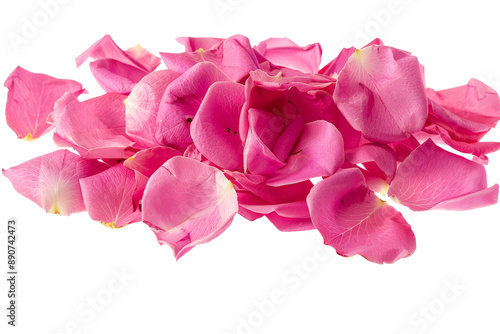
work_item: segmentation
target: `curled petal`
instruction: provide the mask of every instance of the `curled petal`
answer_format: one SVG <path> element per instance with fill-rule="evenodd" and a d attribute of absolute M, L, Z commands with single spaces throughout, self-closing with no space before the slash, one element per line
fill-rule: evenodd
<path fill-rule="evenodd" d="M 93 75 L 96 79 L 101 87 L 107 92 L 114 92 L 124 94 L 129 94 L 134 86 L 149 73 L 141 69 L 112 59 L 101 59 L 90 63 L 90 68 Z"/>
<path fill-rule="evenodd" d="M 90 159 L 104 158 L 111 159 L 129 158 L 136 150 L 132 148 L 133 142 L 125 133 L 124 121 L 125 117 L 125 107 L 123 103 L 124 96 L 120 94 L 111 93 L 82 102 L 78 101 L 73 94 L 67 93 L 56 102 L 52 116 L 56 128 L 55 139 L 57 141 L 62 140 L 74 148 L 84 157 Z"/>
<path fill-rule="evenodd" d="M 431 89 L 427 89 L 428 96 L 434 101 L 448 111 L 461 118 L 467 120 L 484 125 L 490 128 L 495 127 L 500 118 L 500 98 L 495 90 L 476 79 L 471 79 L 467 85 L 439 91 L 435 91 Z"/>
<path fill-rule="evenodd" d="M 160 243 L 167 243 L 173 249 L 177 260 L 193 247 L 199 244 L 208 242 L 219 235 L 228 227 L 238 210 L 237 195 L 231 182 L 225 178 L 224 174 L 215 168 L 187 157 L 173 157 L 155 172 L 149 180 L 144 193 L 143 202 L 143 219 L 154 231 Z"/>
<path fill-rule="evenodd" d="M 322 49 L 319 43 L 311 44 L 305 47 L 301 47 L 289 39 L 287 38 L 270 38 L 260 43 L 255 48 L 260 54 L 274 64 L 274 65 L 287 67 L 307 73 L 318 73 L 321 60 Z"/>
<path fill-rule="evenodd" d="M 140 145 L 146 148 L 158 145 L 156 138 L 156 132 L 157 116 L 161 100 L 167 86 L 180 75 L 170 70 L 162 70 L 153 72 L 144 77 L 132 90 L 128 98 L 124 101 L 126 108 L 125 116 L 126 126 L 126 133 Z"/>
<path fill-rule="evenodd" d="M 174 149 L 167 147 L 159 146 L 139 151 L 131 157 L 124 161 L 124 166 L 139 172 L 145 176 L 149 177 L 160 167 L 167 161 L 172 157 L 182 155 L 182 153 Z"/>
<path fill-rule="evenodd" d="M 259 63 L 255 55 L 254 51 L 251 47 L 248 38 L 240 35 L 235 35 L 215 45 L 213 45 L 211 49 L 207 50 L 200 48 L 193 52 L 186 52 L 178 54 L 172 53 L 160 53 L 161 57 L 169 69 L 181 73 L 186 71 L 199 62 L 212 62 L 226 74 L 233 81 L 238 82 L 248 76 L 249 72 L 259 68 Z"/>
<path fill-rule="evenodd" d="M 180 76 L 170 84 L 168 85 L 160 103 L 157 119 L 156 138 L 159 144 L 176 148 L 180 150 L 185 150 L 192 141 L 190 134 L 190 125 L 207 91 L 212 84 L 219 81 L 231 81 L 219 68 L 209 62 L 203 62 L 195 65 Z"/>
<path fill-rule="evenodd" d="M 224 39 L 218 38 L 205 38 L 185 37 L 180 37 L 176 39 L 176 41 L 185 46 L 185 51 L 188 52 L 192 52 L 200 49 L 208 50 L 215 46 L 221 42 L 225 40 Z"/>
<path fill-rule="evenodd" d="M 291 153 L 286 162 L 286 166 L 275 173 L 267 182 L 268 185 L 275 186 L 296 183 L 315 177 L 324 176 L 329 176 L 336 172 L 342 165 L 344 161 L 343 140 L 341 135 L 334 125 L 325 121 L 315 121 L 304 125 L 304 128 Z"/>
<path fill-rule="evenodd" d="M 203 156 L 216 165 L 222 168 L 234 171 L 243 171 L 243 144 L 238 133 L 238 126 L 241 109 L 245 101 L 244 86 L 240 84 L 231 82 L 218 82 L 211 85 L 191 125 L 190 130 L 191 136 L 195 145 L 199 150 Z"/>
<path fill-rule="evenodd" d="M 117 61 L 143 70 L 147 72 L 151 72 L 160 64 L 161 60 L 143 48 L 138 45 L 125 51 L 118 47 L 109 35 L 105 35 L 104 37 L 95 43 L 75 59 L 77 66 L 80 66 L 90 57 L 95 60 L 108 59 L 113 59 Z"/>
<path fill-rule="evenodd" d="M 367 187 L 362 174 L 358 169 L 353 168 L 340 171 L 315 185 L 308 196 L 307 200 L 313 223 L 322 235 L 326 244 L 335 248 L 340 255 L 345 256 L 361 255 L 370 261 L 381 264 L 386 263 L 392 263 L 413 253 L 416 248 L 416 241 L 411 228 L 400 213 L 386 203 L 382 201 L 371 191 Z"/>
<path fill-rule="evenodd" d="M 364 164 L 370 162 L 375 163 L 385 175 L 376 175 L 390 183 L 394 177 L 396 170 L 397 161 L 395 152 L 389 146 L 382 144 L 368 143 L 346 151 L 346 159 L 353 164 Z"/>
<path fill-rule="evenodd" d="M 482 165 L 441 149 L 429 139 L 409 155 L 399 166 L 396 175 L 389 189 L 388 195 L 394 198 L 402 204 L 415 211 L 435 209 L 467 210 L 495 204 L 498 200 L 498 184 L 488 189 L 485 169 Z"/>

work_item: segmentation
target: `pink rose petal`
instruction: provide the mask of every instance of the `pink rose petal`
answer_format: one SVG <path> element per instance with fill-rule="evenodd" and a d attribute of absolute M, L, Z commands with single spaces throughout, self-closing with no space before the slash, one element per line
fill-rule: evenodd
<path fill-rule="evenodd" d="M 52 111 L 55 103 L 65 92 L 70 92 L 78 96 L 84 91 L 78 82 L 70 80 L 57 79 L 43 74 L 33 73 L 26 70 L 18 66 L 9 76 L 4 84 L 9 90 L 6 108 L 6 117 L 8 126 L 15 132 L 18 138 L 28 140 L 34 140 L 50 131 L 54 125 L 47 123 L 47 117 Z"/>
<path fill-rule="evenodd" d="M 143 200 L 143 218 L 156 234 L 160 243 L 167 243 L 174 251 L 177 260 L 196 245 L 207 242 L 218 236 L 228 227 L 238 210 L 237 196 L 232 184 L 223 174 L 215 168 L 189 158 L 181 157 L 173 157 L 151 176 L 145 190 Z"/>
<path fill-rule="evenodd" d="M 388 195 L 394 197 L 397 201 L 415 211 L 421 211 L 435 209 L 467 210 L 495 204 L 498 200 L 498 184 L 488 189 L 485 169 L 484 166 L 439 148 L 429 139 L 406 158 L 398 168 L 396 175 L 389 189 Z"/>
<path fill-rule="evenodd" d="M 392 263 L 413 253 L 416 248 L 416 241 L 411 228 L 400 213 L 377 197 L 366 186 L 362 173 L 357 169 L 344 169 L 315 185 L 308 196 L 307 200 L 313 223 L 322 235 L 326 244 L 335 248 L 340 255 L 345 256 L 361 255 L 370 261 L 381 264 L 386 263 Z"/>
<path fill-rule="evenodd" d="M 94 160 L 86 160 L 67 150 L 60 150 L 35 158 L 16 166 L 3 171 L 3 175 L 9 179 L 17 192 L 34 202 L 49 213 L 56 213 L 62 215 L 69 215 L 73 213 L 85 211 L 85 206 L 83 200 L 79 182 L 79 179 L 96 174 L 106 169 L 106 165 Z"/>
<path fill-rule="evenodd" d="M 118 164 L 102 172 L 85 178 L 80 179 L 80 183 L 84 202 L 91 219 L 102 222 L 104 225 L 115 228 L 119 228 L 134 222 L 141 221 L 141 211 L 134 205 L 133 196 L 136 186 L 135 173 L 121 164 Z"/>
<path fill-rule="evenodd" d="M 356 51 L 349 59 L 339 76 L 334 94 L 334 99 L 338 107 L 348 121 L 356 130 L 361 131 L 366 138 L 372 141 L 386 143 L 407 139 L 411 134 L 422 129 L 427 117 L 427 99 L 418 61 L 416 57 L 400 50 L 384 46 L 373 45 Z"/>

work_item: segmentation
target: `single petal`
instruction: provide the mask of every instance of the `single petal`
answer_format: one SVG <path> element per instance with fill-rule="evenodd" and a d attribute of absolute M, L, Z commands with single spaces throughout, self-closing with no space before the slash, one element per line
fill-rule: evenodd
<path fill-rule="evenodd" d="M 174 156 L 178 156 L 182 155 L 182 153 L 172 148 L 160 146 L 139 151 L 131 157 L 124 161 L 124 166 L 139 172 L 145 176 L 149 177 L 160 167 L 167 161 Z"/>
<path fill-rule="evenodd" d="M 126 108 L 125 114 L 126 128 L 126 133 L 140 145 L 145 148 L 157 146 L 156 133 L 157 116 L 161 100 L 168 85 L 180 75 L 170 70 L 159 70 L 151 73 L 144 77 L 132 90 L 128 98 L 124 101 Z"/>
<path fill-rule="evenodd" d="M 427 117 L 427 99 L 418 61 L 416 57 L 400 50 L 384 46 L 373 45 L 366 48 L 358 50 L 353 54 L 339 75 L 334 95 L 334 99 L 338 107 L 348 121 L 356 130 L 361 131 L 366 138 L 372 141 L 386 143 L 407 139 L 411 134 L 422 129 Z"/>
<path fill-rule="evenodd" d="M 191 125 L 190 130 L 191 136 L 195 145 L 199 150 L 203 156 L 216 165 L 222 168 L 234 171 L 243 171 L 243 144 L 238 133 L 238 126 L 241 109 L 245 101 L 244 86 L 240 84 L 232 82 L 218 82 L 211 85 Z"/>
<path fill-rule="evenodd" d="M 156 234 L 160 243 L 167 243 L 173 249 L 177 260 L 193 247 L 199 244 L 208 242 L 219 235 L 228 227 L 238 210 L 237 195 L 231 182 L 225 178 L 224 174 L 215 168 L 187 157 L 173 157 L 155 172 L 150 178 L 145 190 L 142 204 L 144 222 L 148 224 Z"/>
<path fill-rule="evenodd" d="M 336 172 L 342 165 L 344 161 L 343 140 L 341 135 L 334 125 L 325 121 L 316 121 L 314 122 L 305 124 L 302 132 L 292 151 L 286 162 L 286 166 L 275 173 L 267 182 L 268 185 L 275 186 L 279 186 L 287 184 L 296 183 L 315 177 L 324 176 L 329 176 Z"/>
<path fill-rule="evenodd" d="M 143 70 L 149 73 L 153 71 L 160 64 L 161 60 L 143 48 L 138 45 L 125 51 L 118 47 L 109 35 L 105 35 L 104 37 L 95 43 L 79 56 L 76 59 L 77 66 L 80 66 L 90 57 L 95 60 L 108 59 L 113 59 L 117 61 Z"/>
<path fill-rule="evenodd" d="M 381 264 L 386 263 L 392 263 L 413 253 L 416 248 L 416 241 L 411 228 L 400 213 L 386 203 L 382 201 L 371 191 L 367 187 L 362 174 L 357 168 L 343 170 L 316 184 L 307 198 L 307 200 L 313 223 L 322 235 L 326 244 L 335 248 L 340 255 L 345 256 L 361 255 L 370 261 Z"/>
<path fill-rule="evenodd" d="M 289 39 L 287 38 L 270 38 L 258 44 L 255 48 L 260 54 L 275 65 L 282 66 L 308 73 L 318 73 L 321 60 L 322 49 L 319 43 L 315 43 L 304 47 L 301 47 Z"/>
<path fill-rule="evenodd" d="M 117 228 L 122 227 L 131 223 L 141 221 L 141 212 L 134 205 L 133 196 L 136 185 L 135 177 L 135 173 L 121 164 L 118 164 L 100 173 L 84 178 L 80 179 L 80 184 L 84 203 L 91 219 L 102 222 L 106 226 Z"/>
<path fill-rule="evenodd" d="M 3 175 L 9 178 L 16 191 L 34 202 L 49 213 L 56 213 L 62 215 L 67 215 L 78 212 L 85 211 L 85 206 L 82 197 L 79 181 L 79 179 L 98 173 L 106 169 L 106 165 L 94 160 L 86 160 L 67 150 L 60 150 L 38 157 L 16 166 L 3 171 Z"/>
<path fill-rule="evenodd" d="M 125 64 L 113 59 L 101 59 L 90 63 L 90 68 L 93 75 L 101 87 L 107 92 L 114 92 L 124 94 L 129 94 L 134 86 L 149 73 L 142 69 L 126 64 Z"/>
<path fill-rule="evenodd" d="M 65 92 L 71 92 L 77 96 L 84 92 L 81 85 L 77 82 L 70 80 L 57 79 L 43 74 L 33 73 L 26 70 L 18 66 L 10 75 L 3 85 L 9 89 L 6 108 L 6 117 L 8 126 L 15 132 L 20 139 L 33 140 L 48 132 L 53 128 L 52 124 L 47 123 L 47 117 L 52 111 L 55 103 Z"/>
<path fill-rule="evenodd" d="M 397 201 L 415 211 L 422 211 L 432 209 L 443 209 L 466 210 L 494 204 L 498 202 L 498 186 L 487 188 L 486 172 L 484 166 L 447 151 L 435 145 L 433 141 L 429 139 L 409 155 L 399 166 L 396 175 L 389 189 L 389 196 L 394 197 Z M 461 207 L 458 203 L 465 203 Z"/>
<path fill-rule="evenodd" d="M 168 85 L 160 103 L 157 119 L 156 138 L 160 145 L 170 146 L 180 150 L 185 150 L 192 141 L 189 130 L 192 121 L 209 87 L 214 83 L 220 81 L 231 81 L 219 68 L 209 62 L 203 62 L 195 65 L 180 76 L 170 84 Z"/>
<path fill-rule="evenodd" d="M 438 104 L 450 112 L 464 119 L 487 126 L 491 128 L 495 127 L 500 118 L 500 98 L 495 90 L 476 79 L 471 79 L 467 85 L 439 91 L 435 91 L 431 89 L 427 89 L 427 93 L 430 98 Z"/>
<path fill-rule="evenodd" d="M 54 110 L 51 116 L 54 122 L 56 130 L 55 136 L 56 140 L 61 139 L 77 150 L 82 156 L 88 159 L 109 158 L 115 158 L 116 159 L 127 158 L 134 154 L 136 150 L 133 149 L 134 142 L 125 134 L 124 122 L 125 116 L 125 107 L 123 103 L 125 96 L 120 94 L 110 93 L 80 103 L 72 93 L 67 93 L 55 103 Z"/>

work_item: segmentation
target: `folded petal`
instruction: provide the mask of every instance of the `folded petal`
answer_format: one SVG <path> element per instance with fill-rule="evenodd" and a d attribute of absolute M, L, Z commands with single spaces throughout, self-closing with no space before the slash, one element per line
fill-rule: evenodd
<path fill-rule="evenodd" d="M 259 63 L 255 55 L 254 51 L 251 47 L 248 38 L 240 35 L 235 35 L 213 46 L 208 50 L 200 48 L 193 52 L 186 52 L 178 54 L 174 53 L 160 53 L 163 60 L 169 69 L 181 73 L 186 71 L 197 63 L 202 62 L 212 62 L 226 74 L 233 81 L 238 82 L 247 77 L 250 71 L 255 70 L 259 68 Z"/>
<path fill-rule="evenodd" d="M 260 54 L 275 65 L 282 66 L 308 73 L 318 73 L 321 60 L 322 49 L 319 43 L 315 43 L 304 47 L 301 47 L 289 39 L 287 38 L 270 38 L 258 44 L 255 48 Z"/>
<path fill-rule="evenodd" d="M 139 172 L 145 176 L 149 177 L 160 167 L 167 161 L 174 156 L 178 156 L 182 155 L 182 153 L 172 148 L 160 146 L 139 151 L 131 157 L 124 161 L 124 166 Z"/>
<path fill-rule="evenodd" d="M 369 162 L 375 163 L 383 174 L 383 175 L 376 173 L 378 177 L 383 179 L 390 183 L 394 177 L 396 171 L 397 161 L 395 152 L 388 146 L 384 144 L 368 143 L 346 151 L 346 159 L 353 164 L 365 164 L 366 169 L 370 168 Z"/>
<path fill-rule="evenodd" d="M 57 79 L 43 74 L 33 73 L 26 70 L 18 66 L 10 75 L 3 85 L 9 89 L 6 108 L 6 117 L 8 126 L 17 134 L 18 138 L 28 140 L 33 140 L 48 132 L 53 128 L 52 124 L 47 123 L 47 117 L 52 111 L 55 103 L 65 92 L 71 92 L 77 96 L 84 92 L 82 85 L 77 82 L 70 80 Z"/>
<path fill-rule="evenodd" d="M 49 213 L 56 213 L 62 215 L 67 215 L 78 212 L 85 211 L 85 207 L 82 196 L 79 179 L 98 173 L 106 169 L 106 165 L 94 160 L 86 160 L 67 150 L 59 150 L 54 152 L 38 157 L 16 166 L 3 171 L 3 175 L 9 179 L 17 192 L 34 202 Z"/>
<path fill-rule="evenodd" d="M 361 131 L 366 138 L 372 141 L 386 143 L 403 140 L 407 138 L 413 133 L 422 129 L 427 117 L 427 99 L 419 64 L 417 58 L 400 50 L 384 46 L 373 45 L 368 47 L 358 50 L 351 56 L 339 75 L 334 95 L 334 99 L 338 107 L 348 121 L 356 130 Z"/>
<path fill-rule="evenodd" d="M 125 107 L 123 103 L 125 96 L 117 93 L 109 93 L 80 103 L 72 93 L 67 93 L 55 103 L 54 110 L 51 116 L 54 122 L 58 139 L 62 139 L 79 152 L 83 157 L 96 159 L 100 158 L 115 159 L 127 158 L 134 154 L 136 150 L 131 147 L 135 144 L 125 133 L 124 121 L 125 119 Z"/>
<path fill-rule="evenodd" d="M 343 48 L 339 55 L 329 63 L 322 68 L 318 73 L 322 74 L 336 78 L 338 78 L 338 75 L 343 68 L 347 62 L 349 58 L 356 50 L 356 48 L 352 47 L 350 48 Z"/>
<path fill-rule="evenodd" d="M 90 68 L 93 75 L 101 87 L 107 92 L 114 92 L 124 94 L 129 94 L 134 86 L 145 76 L 149 73 L 137 67 L 125 64 L 113 59 L 101 59 L 90 63 Z"/>
<path fill-rule="evenodd" d="M 143 48 L 138 45 L 125 51 L 118 47 L 109 35 L 105 35 L 104 37 L 95 43 L 79 56 L 76 59 L 77 66 L 81 65 L 90 57 L 95 60 L 108 59 L 113 59 L 117 61 L 143 70 L 149 73 L 153 71 L 161 62 L 160 58 L 153 55 Z"/>
<path fill-rule="evenodd" d="M 166 243 L 173 249 L 177 260 L 193 247 L 199 244 L 208 242 L 219 235 L 228 227 L 238 210 L 237 196 L 231 182 L 225 178 L 224 174 L 215 168 L 187 157 L 173 157 L 155 172 L 150 178 L 145 190 L 143 200 L 143 219 L 154 231 L 160 243 Z"/>
<path fill-rule="evenodd" d="M 467 85 L 439 91 L 435 91 L 431 89 L 427 89 L 427 93 L 430 98 L 448 111 L 464 119 L 487 126 L 491 128 L 495 127 L 500 118 L 500 98 L 495 90 L 480 81 L 472 78 Z"/>
<path fill-rule="evenodd" d="M 121 164 L 118 164 L 100 173 L 84 178 L 80 179 L 80 183 L 84 204 L 92 220 L 99 221 L 108 227 L 119 228 L 131 223 L 141 221 L 141 211 L 134 205 L 133 196 L 136 186 L 135 173 Z"/>
<path fill-rule="evenodd" d="M 210 49 L 221 42 L 225 40 L 221 38 L 207 38 L 201 37 L 203 38 L 187 37 L 178 37 L 180 38 L 176 38 L 176 41 L 185 46 L 185 51 L 188 52 L 192 52 L 200 49 L 208 50 Z"/>
<path fill-rule="evenodd" d="M 343 140 L 341 135 L 334 125 L 325 121 L 315 121 L 304 125 L 304 128 L 291 153 L 286 162 L 286 166 L 275 173 L 266 183 L 271 186 L 279 186 L 287 184 L 297 183 L 314 177 L 325 176 L 329 176 L 336 172 L 342 165 L 344 161 Z"/>
<path fill-rule="evenodd" d="M 157 119 L 156 138 L 159 144 L 176 148 L 180 150 L 185 150 L 192 141 L 189 130 L 192 121 L 209 87 L 214 83 L 220 81 L 231 81 L 219 68 L 209 62 L 203 62 L 195 65 L 180 76 L 167 87 L 160 103 Z"/>
<path fill-rule="evenodd" d="M 145 148 L 157 146 L 156 133 L 157 116 L 161 100 L 168 85 L 180 75 L 170 70 L 159 70 L 151 73 L 144 77 L 132 90 L 128 98 L 124 101 L 126 108 L 125 114 L 126 128 L 126 133 L 140 145 Z"/>
<path fill-rule="evenodd" d="M 326 244 L 335 248 L 340 255 L 345 256 L 361 255 L 370 261 L 381 264 L 386 263 L 392 263 L 413 253 L 416 248 L 416 241 L 411 228 L 400 213 L 386 203 L 382 201 L 371 191 L 367 187 L 362 174 L 358 169 L 353 168 L 340 171 L 315 185 L 308 196 L 307 200 L 313 223 L 322 235 Z"/>
<path fill-rule="evenodd" d="M 238 133 L 239 118 L 241 110 L 245 101 L 244 86 L 240 84 L 232 82 L 218 82 L 211 85 L 191 125 L 190 130 L 191 136 L 195 145 L 199 150 L 203 156 L 216 165 L 222 168 L 234 171 L 243 171 L 243 144 Z"/>
<path fill-rule="evenodd" d="M 432 209 L 442 209 L 465 210 L 488 206 L 498 202 L 498 186 L 487 187 L 486 171 L 482 165 L 459 156 L 440 148 L 429 139 L 409 155 L 399 166 L 395 177 L 389 189 L 388 195 L 404 205 L 415 211 L 420 211 Z"/>

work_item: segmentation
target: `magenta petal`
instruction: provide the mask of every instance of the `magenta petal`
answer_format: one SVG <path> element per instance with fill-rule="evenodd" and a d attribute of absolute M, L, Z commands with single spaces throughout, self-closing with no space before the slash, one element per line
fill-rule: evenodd
<path fill-rule="evenodd" d="M 362 174 L 357 168 L 342 170 L 315 185 L 308 196 L 307 200 L 313 223 L 322 235 L 326 244 L 335 248 L 340 255 L 345 256 L 361 255 L 370 261 L 381 264 L 386 263 L 392 263 L 413 253 L 416 248 L 416 241 L 411 228 L 400 213 L 386 203 L 382 201 L 372 192 L 367 187 Z"/>
<path fill-rule="evenodd" d="M 157 116 L 161 100 L 168 85 L 180 75 L 170 70 L 160 70 L 149 74 L 142 79 L 132 90 L 128 98 L 124 101 L 126 108 L 125 116 L 126 124 L 126 133 L 140 145 L 146 148 L 158 145 L 156 138 L 156 132 Z"/>
<path fill-rule="evenodd" d="M 340 73 L 334 94 L 334 99 L 338 107 L 348 121 L 356 130 L 361 131 L 366 138 L 372 141 L 386 143 L 403 140 L 407 138 L 413 133 L 422 129 L 427 117 L 427 99 L 418 61 L 416 57 L 400 50 L 384 46 L 373 45 L 363 49 L 356 50 Z"/>
<path fill-rule="evenodd" d="M 177 260 L 193 247 L 199 244 L 208 242 L 219 235 L 228 227 L 238 210 L 237 195 L 231 182 L 225 178 L 224 174 L 215 168 L 187 157 L 173 157 L 155 172 L 149 180 L 144 193 L 143 202 L 143 218 L 156 234 L 160 243 L 167 243 L 173 249 Z"/>
<path fill-rule="evenodd" d="M 77 82 L 70 80 L 57 79 L 43 74 L 33 73 L 26 70 L 18 66 L 9 76 L 3 85 L 9 89 L 6 108 L 6 115 L 7 123 L 12 130 L 16 133 L 18 138 L 28 140 L 33 140 L 45 134 L 53 128 L 52 124 L 47 123 L 47 117 L 52 111 L 55 103 L 65 92 L 71 92 L 77 96 L 84 92 L 81 85 Z"/>
<path fill-rule="evenodd" d="M 182 155 L 182 153 L 172 148 L 159 146 L 139 151 L 133 156 L 124 161 L 124 166 L 139 172 L 145 176 L 149 177 L 160 167 L 168 160 L 173 157 Z"/>
<path fill-rule="evenodd" d="M 483 83 L 475 79 L 471 79 L 467 85 L 435 92 L 431 89 L 427 89 L 427 94 L 431 99 L 450 112 L 464 119 L 481 124 L 491 128 L 495 127 L 500 118 L 500 98 L 495 90 Z"/>
<path fill-rule="evenodd" d="M 244 86 L 240 84 L 231 82 L 217 82 L 210 87 L 190 127 L 190 132 L 194 143 L 204 157 L 216 165 L 222 168 L 234 171 L 243 171 L 243 144 L 238 133 L 239 118 L 242 107 L 245 101 Z"/>
<path fill-rule="evenodd" d="M 374 162 L 386 176 L 383 179 L 390 183 L 394 177 L 396 170 L 397 161 L 395 152 L 389 146 L 382 144 L 368 143 L 346 151 L 346 159 L 353 164 L 363 164 L 369 162 Z"/>
<path fill-rule="evenodd" d="M 198 49 L 193 52 L 186 52 L 178 54 L 172 53 L 160 53 L 161 57 L 169 69 L 181 73 L 186 71 L 197 63 L 202 62 L 212 62 L 226 74 L 233 81 L 238 82 L 248 76 L 248 72 L 259 69 L 259 63 L 247 37 L 239 35 L 235 35 L 213 46 L 210 50 Z"/>
<path fill-rule="evenodd" d="M 86 160 L 67 150 L 60 150 L 38 157 L 16 166 L 3 171 L 3 173 L 11 182 L 17 192 L 34 202 L 49 213 L 56 213 L 62 215 L 67 215 L 78 212 L 85 211 L 85 206 L 82 197 L 79 181 L 79 179 L 98 173 L 107 168 L 105 164 L 92 160 Z"/>
<path fill-rule="evenodd" d="M 78 151 L 84 158 L 114 158 L 118 159 L 130 157 L 136 151 L 130 147 L 135 143 L 126 136 L 124 129 L 125 108 L 123 102 L 124 96 L 120 94 L 111 93 L 85 101 L 81 104 L 72 93 L 67 93 L 56 102 L 52 116 L 56 129 L 57 139 L 61 139 L 68 143 Z"/>
<path fill-rule="evenodd" d="M 224 39 L 218 38 L 206 38 L 184 37 L 180 37 L 176 39 L 176 41 L 185 46 L 185 51 L 188 52 L 192 52 L 200 49 L 208 50 L 210 49 L 221 42 L 225 40 Z"/>
<path fill-rule="evenodd" d="M 268 180 L 267 184 L 273 186 L 279 186 L 287 184 L 297 183 L 314 177 L 325 176 L 329 176 L 336 172 L 344 162 L 343 140 L 341 135 L 334 125 L 325 121 L 315 121 L 304 125 L 304 129 L 286 162 L 286 166 L 276 172 L 274 176 Z"/>
<path fill-rule="evenodd" d="M 289 39 L 287 38 L 270 38 L 260 43 L 255 48 L 260 54 L 275 65 L 282 66 L 308 73 L 318 73 L 321 60 L 322 49 L 319 43 L 312 44 L 305 47 L 301 47 Z"/>
<path fill-rule="evenodd" d="M 399 166 L 396 175 L 389 189 L 388 195 L 394 198 L 402 204 L 415 211 L 420 211 L 432 209 L 442 209 L 467 210 L 495 204 L 498 200 L 498 186 L 487 188 L 486 172 L 484 166 L 444 150 L 440 148 L 429 139 L 409 155 Z M 457 203 L 465 203 L 458 206 Z"/>
<path fill-rule="evenodd" d="M 125 51 L 118 47 L 109 35 L 105 35 L 104 37 L 95 43 L 79 56 L 75 59 L 78 67 L 82 64 L 90 57 L 95 60 L 106 59 L 113 59 L 120 62 L 143 70 L 147 72 L 151 72 L 160 64 L 161 60 L 143 48 L 138 45 Z"/>
<path fill-rule="evenodd" d="M 90 63 L 90 68 L 93 75 L 101 87 L 107 92 L 114 92 L 124 94 L 129 94 L 133 88 L 148 72 L 130 65 L 122 63 L 113 59 L 101 59 Z"/>
<path fill-rule="evenodd" d="M 263 175 L 272 173 L 285 166 L 283 162 L 278 159 L 270 149 L 269 146 L 273 147 L 277 136 L 283 127 L 283 122 L 273 113 L 251 108 L 248 113 L 250 128 L 245 142 L 244 155 L 244 161 L 245 171 L 258 175 Z"/>
<path fill-rule="evenodd" d="M 159 144 L 173 147 L 180 150 L 185 150 L 192 141 L 189 130 L 192 121 L 207 91 L 212 84 L 219 81 L 231 81 L 219 68 L 209 62 L 203 62 L 195 65 L 180 76 L 170 84 L 168 85 L 160 103 L 157 119 L 156 137 Z"/>
<path fill-rule="evenodd" d="M 277 229 L 283 232 L 288 232 L 305 231 L 315 229 L 314 225 L 313 225 L 310 217 L 298 218 L 288 217 L 284 217 L 275 212 L 270 213 L 266 215 L 266 216 Z"/>
<path fill-rule="evenodd" d="M 133 200 L 133 196 L 136 184 L 134 171 L 130 170 L 121 164 L 118 164 L 100 173 L 89 177 L 80 179 L 80 183 L 84 202 L 91 219 L 101 222 L 107 226 L 117 228 L 122 227 L 131 223 L 141 221 L 141 213 L 135 206 Z"/>
<path fill-rule="evenodd" d="M 347 62 L 349 58 L 349 57 L 357 50 L 353 47 L 349 48 L 343 48 L 339 55 L 329 63 L 321 69 L 319 73 L 336 78 L 338 78 L 338 75 L 343 68 Z"/>

